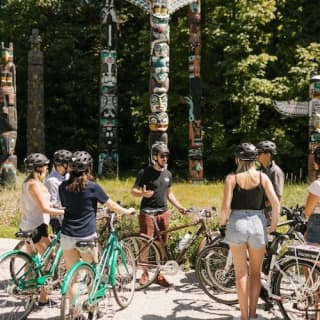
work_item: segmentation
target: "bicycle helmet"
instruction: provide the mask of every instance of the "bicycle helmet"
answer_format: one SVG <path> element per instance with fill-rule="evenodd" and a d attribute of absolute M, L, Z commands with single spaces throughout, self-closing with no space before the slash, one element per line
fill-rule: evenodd
<path fill-rule="evenodd" d="M 71 162 L 70 163 L 70 167 L 71 171 L 78 172 L 83 172 L 87 170 L 88 168 L 92 166 L 93 162 L 93 160 L 91 156 L 88 152 L 84 151 L 76 151 L 76 152 L 72 154 Z"/>
<path fill-rule="evenodd" d="M 62 164 L 70 162 L 72 157 L 72 153 L 68 150 L 62 149 L 55 151 L 53 158 L 53 162 L 56 164 Z"/>
<path fill-rule="evenodd" d="M 320 146 L 318 146 L 313 152 L 314 157 L 314 161 L 319 165 L 320 165 Z"/>
<path fill-rule="evenodd" d="M 42 167 L 49 164 L 50 162 L 50 161 L 44 154 L 40 153 L 31 153 L 24 159 L 24 163 L 27 169 L 28 170 L 32 170 L 36 168 Z"/>
<path fill-rule="evenodd" d="M 152 155 L 157 155 L 161 153 L 162 154 L 168 154 L 170 153 L 168 147 L 165 143 L 157 141 L 152 145 L 151 150 Z"/>
<path fill-rule="evenodd" d="M 240 143 L 236 148 L 235 156 L 236 155 L 241 160 L 248 161 L 252 161 L 256 160 L 256 159 L 258 152 L 257 148 L 252 144 L 250 143 Z"/>
<path fill-rule="evenodd" d="M 259 152 L 268 152 L 272 154 L 272 155 L 276 155 L 277 153 L 277 148 L 275 143 L 271 141 L 262 141 L 257 144 L 258 153 Z"/>

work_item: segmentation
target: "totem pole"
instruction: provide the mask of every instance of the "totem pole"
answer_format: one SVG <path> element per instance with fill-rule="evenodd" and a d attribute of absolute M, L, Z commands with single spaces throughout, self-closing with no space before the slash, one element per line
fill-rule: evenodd
<path fill-rule="evenodd" d="M 105 6 L 101 12 L 101 42 L 102 46 L 101 55 L 101 82 L 100 117 L 99 152 L 98 174 L 104 176 L 118 178 L 119 172 L 118 137 L 118 125 L 117 114 L 118 110 L 117 89 L 117 59 L 116 42 L 118 23 L 119 23 L 114 6 L 114 0 L 107 0 Z"/>
<path fill-rule="evenodd" d="M 315 172 L 312 167 L 313 159 L 313 152 L 316 147 L 320 145 L 320 75 L 313 75 L 309 82 L 309 88 L 310 100 L 301 102 L 290 100 L 292 101 L 275 101 L 275 109 L 282 114 L 289 117 L 308 117 L 309 119 L 308 128 L 309 126 L 309 144 L 308 167 L 308 176 L 311 182 L 316 178 Z"/>
<path fill-rule="evenodd" d="M 168 128 L 169 121 L 168 114 L 166 113 L 168 105 L 169 73 L 169 42 L 170 38 L 169 31 L 169 23 L 170 15 L 182 7 L 194 2 L 194 0 L 126 0 L 142 9 L 150 15 L 151 37 L 151 52 L 150 66 L 151 64 L 149 85 L 150 95 L 150 105 L 151 113 L 148 118 L 150 131 L 149 136 L 149 149 L 157 141 L 161 141 L 168 144 L 168 136 L 166 132 Z"/>
<path fill-rule="evenodd" d="M 13 62 L 13 44 L 9 43 L 9 48 L 4 47 L 4 43 L 2 41 L 0 50 L 1 54 L 0 71 L 0 140 L 1 147 L 0 162 L 0 183 L 5 186 L 10 187 L 14 187 L 16 182 L 16 176 L 17 158 L 14 154 L 17 136 L 17 124 L 16 101 L 16 73 L 15 66 Z"/>
<path fill-rule="evenodd" d="M 31 46 L 28 56 L 28 101 L 27 124 L 27 154 L 38 152 L 45 153 L 44 112 L 44 82 L 43 61 L 44 63 L 43 53 L 40 49 L 41 42 L 42 40 L 37 29 L 33 29 L 32 34 L 30 38 Z"/>
<path fill-rule="evenodd" d="M 203 167 L 202 152 L 203 144 L 202 139 L 201 116 L 201 105 L 202 87 L 200 73 L 201 51 L 201 0 L 197 0 L 190 4 L 189 17 L 190 32 L 189 43 L 189 83 L 191 99 L 186 97 L 185 99 L 189 108 L 189 155 L 188 153 L 189 161 L 189 178 L 192 182 L 201 181 L 203 180 Z"/>

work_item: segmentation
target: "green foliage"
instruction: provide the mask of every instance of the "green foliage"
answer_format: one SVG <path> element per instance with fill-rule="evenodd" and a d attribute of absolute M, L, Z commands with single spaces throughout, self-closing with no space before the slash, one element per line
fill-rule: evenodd
<path fill-rule="evenodd" d="M 204 172 L 206 179 L 221 179 L 233 166 L 233 145 L 246 140 L 255 143 L 262 139 L 274 140 L 279 148 L 278 161 L 286 171 L 298 175 L 301 169 L 305 178 L 307 169 L 308 118 L 285 119 L 275 111 L 273 101 L 291 99 L 305 101 L 309 99 L 308 84 L 310 77 L 319 70 L 320 56 L 318 2 L 303 0 L 242 0 L 236 1 L 202 0 L 202 48 L 201 55 L 202 67 L 201 76 L 203 84 L 202 121 L 204 140 Z M 42 39 L 42 47 L 45 58 L 45 89 L 46 151 L 50 157 L 57 148 L 86 149 L 96 157 L 98 150 L 100 60 L 100 11 L 105 2 L 84 0 L 1 0 L 0 5 L 0 41 L 13 42 L 17 77 L 17 92 L 19 136 L 16 149 L 20 161 L 25 157 L 26 149 L 27 79 L 27 58 L 30 47 L 29 37 L 33 28 L 38 28 Z M 133 173 L 146 163 L 148 150 L 149 81 L 150 45 L 150 31 L 149 18 L 143 11 L 124 0 L 114 0 L 121 21 L 118 39 L 118 99 L 120 174 L 124 176 Z M 169 125 L 168 134 L 172 157 L 170 166 L 176 177 L 186 180 L 188 169 L 188 117 L 186 107 L 179 102 L 179 97 L 189 94 L 188 67 L 188 6 L 173 14 L 170 23 L 170 60 Z"/>

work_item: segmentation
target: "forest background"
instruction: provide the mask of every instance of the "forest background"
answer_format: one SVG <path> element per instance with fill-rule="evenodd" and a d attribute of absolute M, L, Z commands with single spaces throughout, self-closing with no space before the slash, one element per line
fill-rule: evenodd
<path fill-rule="evenodd" d="M 234 146 L 243 141 L 273 140 L 278 146 L 277 161 L 286 173 L 305 178 L 307 174 L 308 132 L 308 118 L 283 118 L 274 108 L 273 101 L 295 99 L 301 101 L 309 101 L 309 78 L 320 70 L 320 0 L 202 0 L 202 52 L 201 75 L 203 84 L 202 119 L 204 146 L 204 175 L 207 180 L 219 180 L 234 168 L 233 155 Z M 65 148 L 73 151 L 83 149 L 88 150 L 97 159 L 98 152 L 100 61 L 100 11 L 105 2 L 96 0 L 0 0 L 0 41 L 13 43 L 17 77 L 18 136 L 16 150 L 20 165 L 26 153 L 27 75 L 27 61 L 32 29 L 37 27 L 42 38 L 41 48 L 44 52 L 45 121 L 46 153 L 50 158 L 55 150 Z M 138 8 L 123 0 L 114 0 L 121 21 L 118 43 L 119 153 L 120 159 L 120 176 L 131 176 L 148 160 L 148 135 L 149 93 L 150 29 L 148 16 Z M 186 106 L 180 103 L 180 97 L 189 94 L 188 69 L 188 5 L 172 15 L 170 23 L 170 82 L 168 111 L 169 117 L 169 146 L 171 150 L 170 168 L 176 178 L 186 179 L 188 174 L 188 111 Z"/>

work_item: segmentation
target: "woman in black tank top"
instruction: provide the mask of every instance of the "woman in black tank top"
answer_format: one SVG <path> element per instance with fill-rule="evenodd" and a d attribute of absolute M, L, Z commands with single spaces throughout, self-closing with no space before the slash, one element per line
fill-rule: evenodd
<path fill-rule="evenodd" d="M 265 248 L 267 241 L 267 232 L 275 231 L 280 210 L 280 205 L 270 180 L 265 174 L 257 171 L 255 165 L 257 154 L 257 150 L 255 146 L 250 143 L 243 143 L 236 147 L 235 159 L 237 166 L 236 172 L 228 175 L 225 181 L 223 201 L 220 216 L 220 228 L 226 227 L 226 233 L 224 241 L 229 244 L 233 256 L 233 260 L 236 273 L 236 282 L 241 314 L 237 319 L 246 320 L 259 319 L 256 312 L 257 303 L 261 287 L 260 277 Z M 267 231 L 266 219 L 263 212 L 265 196 L 267 197 L 272 207 L 272 223 Z M 246 260 L 249 255 L 249 266 Z"/>

